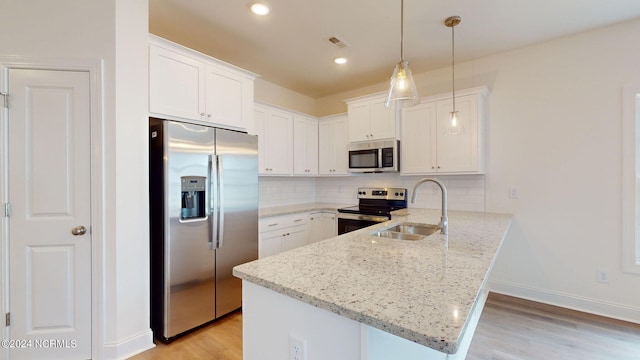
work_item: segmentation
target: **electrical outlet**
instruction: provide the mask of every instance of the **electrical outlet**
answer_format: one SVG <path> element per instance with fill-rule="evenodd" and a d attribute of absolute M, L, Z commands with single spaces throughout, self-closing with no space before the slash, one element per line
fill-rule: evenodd
<path fill-rule="evenodd" d="M 597 281 L 603 283 L 609 283 L 609 278 L 608 271 L 603 269 L 597 269 L 596 272 Z"/>
<path fill-rule="evenodd" d="M 509 198 L 512 199 L 518 199 L 519 197 L 519 190 L 517 187 L 513 186 L 512 186 L 510 187 L 509 188 Z"/>
<path fill-rule="evenodd" d="M 307 360 L 306 351 L 306 340 L 301 339 L 291 334 L 290 337 L 290 360 Z"/>

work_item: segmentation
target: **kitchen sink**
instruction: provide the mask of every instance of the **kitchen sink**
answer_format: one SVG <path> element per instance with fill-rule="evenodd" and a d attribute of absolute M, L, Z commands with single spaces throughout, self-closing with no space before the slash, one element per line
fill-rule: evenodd
<path fill-rule="evenodd" d="M 440 230 L 439 229 L 438 225 L 426 224 L 402 223 L 386 229 L 388 231 L 402 233 L 410 234 L 414 234 L 428 236 Z"/>
<path fill-rule="evenodd" d="M 391 231 L 379 231 L 372 234 L 379 237 L 383 237 L 395 239 L 406 240 L 421 240 L 426 238 L 426 236 L 407 233 L 403 233 Z"/>
<path fill-rule="evenodd" d="M 437 225 L 427 224 L 405 223 L 401 223 L 391 227 L 374 232 L 370 235 L 381 237 L 404 240 L 421 240 L 434 233 L 440 230 Z"/>

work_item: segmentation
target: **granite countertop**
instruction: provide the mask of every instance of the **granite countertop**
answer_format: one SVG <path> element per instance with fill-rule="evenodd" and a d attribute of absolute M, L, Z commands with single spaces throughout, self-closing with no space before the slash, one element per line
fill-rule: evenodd
<path fill-rule="evenodd" d="M 412 209 L 394 211 L 392 220 L 235 267 L 233 271 L 235 276 L 301 301 L 445 353 L 455 353 L 464 332 L 467 319 L 485 282 L 511 220 L 511 215 L 473 212 L 449 211 L 449 235 L 434 234 L 423 240 L 411 241 L 383 238 L 369 235 L 374 231 L 402 222 L 437 224 L 440 217 L 440 210 Z"/>
<path fill-rule="evenodd" d="M 326 203 L 318 202 L 313 203 L 307 203 L 290 205 L 269 207 L 259 209 L 259 218 L 263 218 L 267 217 L 284 215 L 291 214 L 325 210 L 326 211 L 337 211 L 337 209 L 353 205 L 348 204 Z"/>

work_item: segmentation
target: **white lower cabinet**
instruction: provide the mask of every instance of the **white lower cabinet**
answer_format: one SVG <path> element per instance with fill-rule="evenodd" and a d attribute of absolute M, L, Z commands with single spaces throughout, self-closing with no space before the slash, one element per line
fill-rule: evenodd
<path fill-rule="evenodd" d="M 276 216 L 260 219 L 259 224 L 259 258 L 262 258 L 295 248 L 307 244 L 308 232 L 308 213 L 295 214 Z"/>
<path fill-rule="evenodd" d="M 319 212 L 311 212 L 309 215 L 309 224 L 308 243 L 312 243 L 337 236 L 337 230 L 336 213 L 334 212 L 323 211 Z"/>
<path fill-rule="evenodd" d="M 324 210 L 322 211 L 317 211 L 269 217 L 260 219 L 259 224 L 259 258 L 262 258 L 309 244 L 326 239 L 337 236 L 337 222 L 336 212 Z"/>

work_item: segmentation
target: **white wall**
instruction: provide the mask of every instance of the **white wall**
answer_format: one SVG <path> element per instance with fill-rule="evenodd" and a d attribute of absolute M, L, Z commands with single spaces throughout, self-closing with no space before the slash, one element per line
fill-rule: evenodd
<path fill-rule="evenodd" d="M 621 151 L 622 87 L 628 84 L 640 82 L 640 49 L 633 45 L 640 34 L 640 22 L 636 21 L 543 44 L 475 62 L 476 71 L 494 74 L 490 102 L 491 112 L 487 188 L 487 209 L 495 211 L 513 212 L 515 216 L 513 227 L 491 278 L 508 292 L 640 322 L 640 276 L 622 273 L 621 256 Z M 596 268 L 609 271 L 610 284 L 596 282 Z M 507 200 L 508 187 L 513 185 L 520 189 L 521 199 Z"/>
<path fill-rule="evenodd" d="M 99 248 L 94 250 L 100 273 L 97 277 L 101 286 L 97 299 L 97 322 L 94 337 L 94 358 L 118 358 L 152 345 L 149 328 L 148 261 L 148 244 L 147 125 L 148 107 L 147 56 L 148 0 L 24 0 L 18 1 L 0 0 L 0 22 L 3 26 L 0 36 L 0 56 L 43 58 L 79 59 L 103 62 L 102 74 L 96 73 L 102 83 L 100 104 L 102 129 L 91 129 L 101 136 L 103 148 L 96 148 L 101 144 L 94 144 L 94 150 L 98 155 L 100 173 L 93 173 L 92 177 L 103 176 L 99 182 L 105 189 L 97 189 L 102 199 L 94 199 L 103 205 L 93 219 L 93 231 L 99 231 Z"/>

